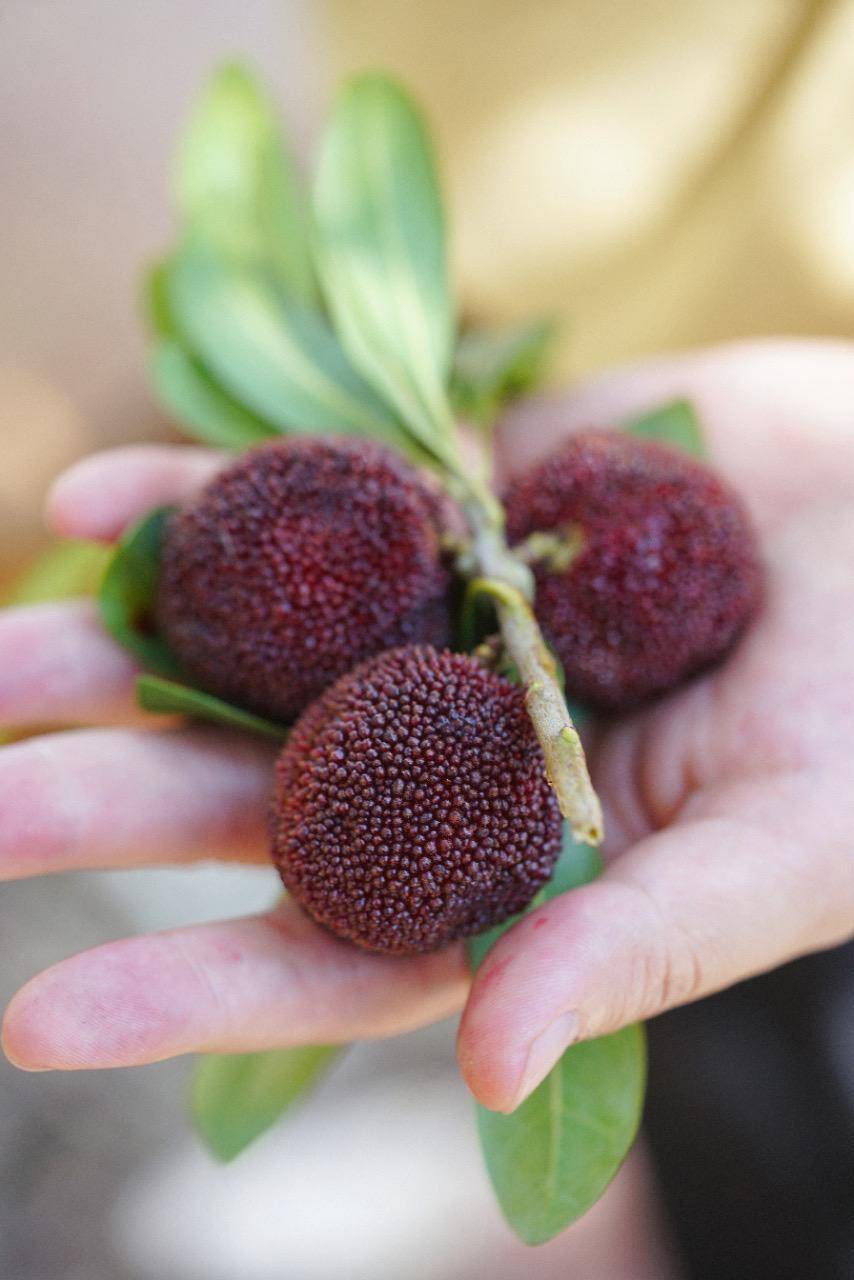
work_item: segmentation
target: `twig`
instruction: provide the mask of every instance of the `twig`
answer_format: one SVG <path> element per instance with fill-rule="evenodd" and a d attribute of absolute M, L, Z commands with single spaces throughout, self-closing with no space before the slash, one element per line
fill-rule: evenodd
<path fill-rule="evenodd" d="M 543 752 L 548 778 L 557 795 L 559 806 L 577 840 L 596 845 L 602 841 L 603 825 L 600 803 L 590 780 L 583 749 L 558 682 L 555 664 L 543 638 L 530 603 L 533 596 L 533 579 L 530 569 L 513 555 L 506 543 L 502 524 L 495 518 L 494 508 L 488 510 L 475 500 L 465 505 L 473 536 L 472 559 L 480 576 L 471 581 L 471 588 L 489 593 L 495 600 L 499 623 L 506 650 L 515 664 L 524 685 L 527 708 Z"/>

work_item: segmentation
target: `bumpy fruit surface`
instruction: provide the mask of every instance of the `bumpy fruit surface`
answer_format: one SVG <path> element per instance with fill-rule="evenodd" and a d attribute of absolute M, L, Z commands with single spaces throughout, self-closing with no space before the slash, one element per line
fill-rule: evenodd
<path fill-rule="evenodd" d="M 206 690 L 260 714 L 290 721 L 336 678 L 373 653 L 408 642 L 447 643 L 449 574 L 442 560 L 440 504 L 415 471 L 390 451 L 371 443 L 314 439 L 278 442 L 250 451 L 221 473 L 199 495 L 169 520 L 164 541 L 157 615 L 159 625 L 190 679 Z"/>
<path fill-rule="evenodd" d="M 519 688 L 483 668 L 472 657 L 419 646 L 394 650 L 371 659 L 333 685 L 300 719 L 278 762 L 271 825 L 273 858 L 289 891 L 310 915 L 336 934 L 368 949 L 390 953 L 429 951 L 500 922 L 525 907 L 551 873 L 561 847 L 561 819 Z"/>
<path fill-rule="evenodd" d="M 579 537 L 579 551 L 566 569 L 546 560 L 535 566 L 537 615 L 564 667 L 568 694 L 603 709 L 621 710 L 668 689 L 722 657 L 733 644 L 759 600 L 761 577 L 755 537 L 741 500 L 719 476 L 681 451 L 622 432 L 589 430 L 571 437 L 564 446 L 510 486 L 506 499 L 509 538 L 516 543 L 538 530 Z"/>

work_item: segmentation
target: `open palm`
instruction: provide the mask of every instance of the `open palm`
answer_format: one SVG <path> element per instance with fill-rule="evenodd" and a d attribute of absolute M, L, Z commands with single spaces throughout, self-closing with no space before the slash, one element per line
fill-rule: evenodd
<path fill-rule="evenodd" d="M 503 462 L 518 470 L 575 427 L 618 422 L 679 395 L 694 399 L 708 434 L 712 459 L 734 482 L 753 509 L 769 573 L 763 613 L 726 666 L 629 719 L 596 731 L 591 764 L 606 809 L 608 869 L 598 881 L 541 907 L 503 937 L 479 970 L 461 1024 L 458 1054 L 469 1086 L 487 1106 L 509 1110 L 537 1085 L 567 1044 L 660 1012 L 803 953 L 840 942 L 854 930 L 854 794 L 850 785 L 854 722 L 854 348 L 838 342 L 744 344 L 635 367 L 598 380 L 564 399 L 525 405 L 503 431 Z M 213 858 L 260 861 L 266 858 L 265 814 L 272 758 L 269 746 L 213 729 L 155 728 L 133 707 L 134 664 L 102 633 L 89 603 L 9 610 L 0 620 L 0 722 L 10 725 L 111 724 L 33 738 L 0 751 L 0 879 L 88 867 L 114 867 Z M 390 1035 L 449 1013 L 465 1001 L 469 980 L 462 947 L 412 959 L 367 955 L 327 935 L 287 901 L 265 916 L 110 943 L 63 962 L 35 978 L 15 996 L 5 1015 L 3 1044 L 12 1061 L 32 1069 L 132 1065 L 194 1050 L 236 1050 Z M 59 482 L 49 504 L 50 519 L 66 535 L 112 539 L 145 510 L 191 492 L 220 462 L 201 450 L 140 447 L 101 455 L 78 465 Z"/>

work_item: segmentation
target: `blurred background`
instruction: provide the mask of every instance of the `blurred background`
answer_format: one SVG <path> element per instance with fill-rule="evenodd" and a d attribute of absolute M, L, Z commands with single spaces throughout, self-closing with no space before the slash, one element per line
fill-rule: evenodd
<path fill-rule="evenodd" d="M 137 298 L 140 269 L 170 241 L 169 166 L 175 139 L 201 82 L 222 57 L 244 56 L 265 75 L 304 156 L 335 82 L 347 70 L 377 65 L 399 72 L 422 100 L 437 132 L 452 220 L 455 272 L 466 311 L 495 323 L 547 312 L 567 319 L 555 375 L 563 381 L 645 353 L 758 333 L 851 333 L 854 310 L 854 3 L 795 0 L 524 0 L 434 0 L 416 5 L 394 0 L 157 0 L 121 5 L 104 0 L 2 0 L 0 10 L 0 307 L 0 587 L 7 593 L 46 544 L 39 509 L 50 478 L 76 456 L 111 443 L 173 434 L 150 396 Z M 0 1280 L 312 1280 L 330 1276 L 446 1280 L 577 1275 L 589 1280 L 666 1280 L 673 1264 L 641 1152 L 602 1204 L 565 1238 L 533 1254 L 513 1244 L 493 1205 L 476 1149 L 469 1104 L 452 1064 L 452 1026 L 353 1052 L 300 1113 L 226 1171 L 209 1162 L 183 1124 L 184 1062 L 111 1075 L 25 1077 L 0 1064 Z M 257 909 L 275 890 L 266 873 L 204 869 L 84 876 L 4 887 L 0 896 L 0 1002 L 35 971 L 73 951 L 120 934 Z"/>

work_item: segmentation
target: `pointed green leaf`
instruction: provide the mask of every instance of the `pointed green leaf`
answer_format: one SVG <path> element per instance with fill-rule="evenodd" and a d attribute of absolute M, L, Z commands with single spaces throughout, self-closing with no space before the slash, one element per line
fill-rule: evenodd
<path fill-rule="evenodd" d="M 698 458 L 705 457 L 705 449 L 700 421 L 691 403 L 685 400 L 676 400 L 624 425 L 624 430 L 679 448 Z"/>
<path fill-rule="evenodd" d="M 276 427 L 251 411 L 226 391 L 197 356 L 192 353 L 180 332 L 170 304 L 169 282 L 175 259 L 171 257 L 153 264 L 144 275 L 142 294 L 144 312 L 149 326 L 157 339 L 152 354 L 151 369 L 155 392 L 164 409 L 176 418 L 187 434 L 214 447 L 240 450 L 280 434 Z"/>
<path fill-rule="evenodd" d="M 141 281 L 141 307 L 145 321 L 152 334 L 157 338 L 174 339 L 179 337 L 170 306 L 168 292 L 168 282 L 171 259 L 166 257 L 152 263 L 143 271 Z"/>
<path fill-rule="evenodd" d="M 634 1025 L 609 1036 L 571 1046 L 534 1093 L 509 1116 L 478 1106 L 478 1127 L 485 1161 L 500 1207 L 513 1231 L 527 1244 L 545 1243 L 584 1214 L 597 1200 L 613 1178 L 634 1142 L 642 1111 L 646 1074 L 645 1038 L 642 1026 Z M 552 879 L 529 908 L 595 879 L 603 867 L 597 850 L 574 841 L 565 825 L 563 849 Z M 515 918 L 469 942 L 469 955 L 475 968 L 500 936 L 515 923 Z"/>
<path fill-rule="evenodd" d="M 136 689 L 138 703 L 143 709 L 153 713 L 188 715 L 211 722 L 281 740 L 287 737 L 289 731 L 286 727 L 252 714 L 217 697 L 175 681 L 152 675 L 143 675 L 138 678 Z"/>
<path fill-rule="evenodd" d="M 307 1046 L 275 1051 L 235 1055 L 208 1055 L 199 1060 L 193 1079 L 191 1097 L 191 1109 L 196 1128 L 212 1153 L 222 1161 L 231 1161 L 267 1129 L 319 1080 L 341 1050 L 336 1046 Z"/>
<path fill-rule="evenodd" d="M 281 431 L 302 433 L 337 432 L 377 437 L 410 454 L 408 436 L 349 363 L 331 330 L 320 315 L 285 303 L 262 275 L 223 262 L 198 242 L 180 252 L 168 272 L 168 296 L 171 310 L 184 341 L 227 392 L 255 415 Z"/>
<path fill-rule="evenodd" d="M 82 541 L 69 540 L 56 543 L 35 560 L 13 583 L 4 597 L 3 604 L 7 606 L 38 603 L 94 594 L 98 589 L 111 553 L 109 549 L 100 544 Z"/>
<path fill-rule="evenodd" d="M 188 226 L 226 259 L 268 271 L 290 298 L 312 305 L 317 298 L 301 184 L 292 155 L 283 138 L 273 104 L 250 71 L 239 63 L 221 66 L 204 90 L 190 121 L 177 159 L 176 190 L 179 210 Z"/>
<path fill-rule="evenodd" d="M 279 435 L 277 429 L 252 412 L 222 389 L 210 375 L 200 361 L 194 357 L 175 339 L 162 339 L 154 349 L 151 367 L 155 390 L 163 407 L 178 420 L 188 434 L 204 443 L 220 448 L 240 450 Z"/>
<path fill-rule="evenodd" d="M 645 1044 L 643 1028 L 636 1024 L 614 1034 L 571 1046 L 535 1092 L 509 1116 L 478 1107 L 478 1127 L 487 1168 L 504 1216 L 519 1238 L 530 1246 L 547 1242 L 584 1214 L 604 1192 L 631 1148 L 640 1122 L 645 1084 Z"/>
<path fill-rule="evenodd" d="M 358 369 L 426 448 L 445 449 L 453 421 L 446 391 L 451 365 L 454 323 L 447 277 L 443 213 L 431 146 L 420 115 L 404 90 L 383 75 L 362 75 L 341 93 L 322 141 L 314 195 L 318 263 L 323 287 L 341 340 Z"/>
<path fill-rule="evenodd" d="M 451 385 L 452 400 L 457 414 L 485 426 L 491 425 L 504 403 L 533 390 L 542 380 L 546 363 L 556 336 L 556 326 L 553 321 L 543 320 L 498 331 L 472 329 L 463 333 L 457 342 Z"/>
<path fill-rule="evenodd" d="M 153 628 L 153 615 L 159 576 L 160 552 L 164 527 L 169 514 L 169 508 L 159 508 L 146 515 L 126 533 L 116 547 L 105 572 L 100 591 L 100 610 L 103 623 L 112 636 L 136 657 L 144 666 L 167 676 L 180 675 L 179 666 L 164 641 Z"/>

